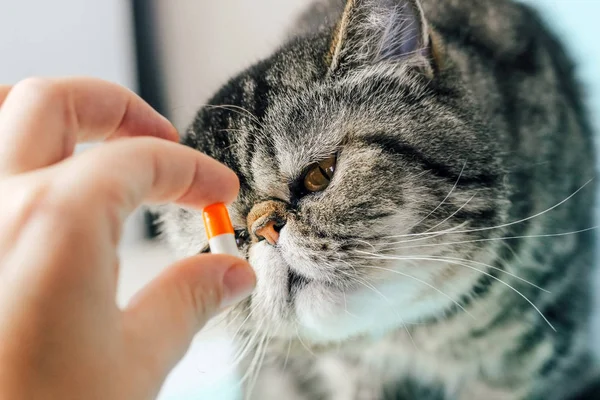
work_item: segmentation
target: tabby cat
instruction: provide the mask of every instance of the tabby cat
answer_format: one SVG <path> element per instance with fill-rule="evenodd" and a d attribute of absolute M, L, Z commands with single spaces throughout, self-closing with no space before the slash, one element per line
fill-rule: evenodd
<path fill-rule="evenodd" d="M 597 371 L 589 345 L 590 279 L 594 258 L 595 159 L 591 129 L 572 63 L 561 44 L 531 7 L 508 0 L 353 0 L 320 0 L 302 16 L 286 42 L 273 55 L 230 80 L 197 115 L 182 142 L 223 162 L 238 174 L 242 190 L 230 209 L 240 248 L 257 273 L 258 285 L 252 297 L 229 311 L 230 325 L 236 333 L 246 397 L 259 400 L 442 399 L 570 399 L 589 390 Z M 182 258 L 208 250 L 199 211 L 166 205 L 162 211 L 163 232 Z"/>

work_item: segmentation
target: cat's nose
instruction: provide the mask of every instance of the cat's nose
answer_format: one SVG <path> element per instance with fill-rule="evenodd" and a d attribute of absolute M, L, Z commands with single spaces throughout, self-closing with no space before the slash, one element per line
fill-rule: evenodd
<path fill-rule="evenodd" d="M 266 240 L 269 244 L 274 245 L 278 243 L 281 230 L 286 222 L 286 207 L 284 203 L 279 201 L 270 200 L 256 204 L 251 210 L 247 217 L 248 229 L 255 241 Z"/>
<path fill-rule="evenodd" d="M 265 224 L 254 232 L 255 235 L 259 240 L 262 239 L 266 240 L 270 245 L 276 245 L 279 239 L 279 232 L 282 226 L 278 225 L 276 221 L 270 220 Z"/>

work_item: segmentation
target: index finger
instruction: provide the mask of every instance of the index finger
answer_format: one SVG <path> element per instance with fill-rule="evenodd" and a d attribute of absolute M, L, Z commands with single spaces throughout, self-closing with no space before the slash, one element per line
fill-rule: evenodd
<path fill-rule="evenodd" d="M 52 191 L 46 194 L 52 205 L 59 205 L 58 210 L 71 215 L 69 220 L 61 219 L 61 224 L 72 223 L 78 224 L 81 219 L 77 215 L 96 215 L 104 221 L 108 221 L 116 242 L 124 219 L 136 208 L 143 203 L 161 204 L 174 202 L 184 206 L 200 209 L 217 202 L 230 203 L 235 199 L 239 190 L 239 180 L 234 172 L 219 162 L 192 148 L 152 138 L 134 138 L 107 144 L 72 158 L 56 166 L 56 171 L 50 171 L 53 175 Z"/>
<path fill-rule="evenodd" d="M 154 110 L 139 97 L 129 90 L 119 85 L 93 78 L 48 79 L 30 78 L 19 83 L 12 87 L 2 87 L 1 93 L 8 93 L 0 109 L 0 176 L 21 173 L 51 165 L 71 155 L 77 142 L 88 141 L 97 141 L 120 136 L 154 136 L 174 141 L 178 140 L 178 134 L 172 124 Z"/>

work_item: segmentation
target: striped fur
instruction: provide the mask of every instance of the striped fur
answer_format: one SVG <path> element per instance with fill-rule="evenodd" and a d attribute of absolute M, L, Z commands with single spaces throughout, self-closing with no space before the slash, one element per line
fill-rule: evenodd
<path fill-rule="evenodd" d="M 581 392 L 597 373 L 588 344 L 589 282 L 594 256 L 593 218 L 595 162 L 591 130 L 569 56 L 533 10 L 507 0 L 351 0 L 346 4 L 331 0 L 320 0 L 303 17 L 279 51 L 229 81 L 198 114 L 183 142 L 218 159 L 238 173 L 241 185 L 240 197 L 230 208 L 243 251 L 257 272 L 258 286 L 252 297 L 229 312 L 240 350 L 247 397 L 255 399 L 423 399 L 567 399 Z M 183 258 L 207 249 L 199 212 L 166 205 L 162 210 L 164 234 Z M 246 219 L 254 204 L 271 199 L 286 207 L 287 221 L 277 246 L 250 240 Z M 327 190 L 307 196 L 300 188 L 305 167 L 337 153 L 336 172 Z"/>

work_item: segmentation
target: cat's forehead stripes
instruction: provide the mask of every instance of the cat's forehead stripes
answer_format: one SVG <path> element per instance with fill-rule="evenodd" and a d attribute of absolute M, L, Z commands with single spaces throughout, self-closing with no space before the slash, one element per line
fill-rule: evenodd
<path fill-rule="evenodd" d="M 276 156 L 281 174 L 289 179 L 295 179 L 299 177 L 300 173 L 313 163 L 330 157 L 338 152 L 346 134 L 343 124 L 334 122 L 329 126 L 306 127 L 303 135 L 298 135 L 297 140 L 290 141 L 279 138 L 275 139 L 274 146 L 276 150 Z"/>

